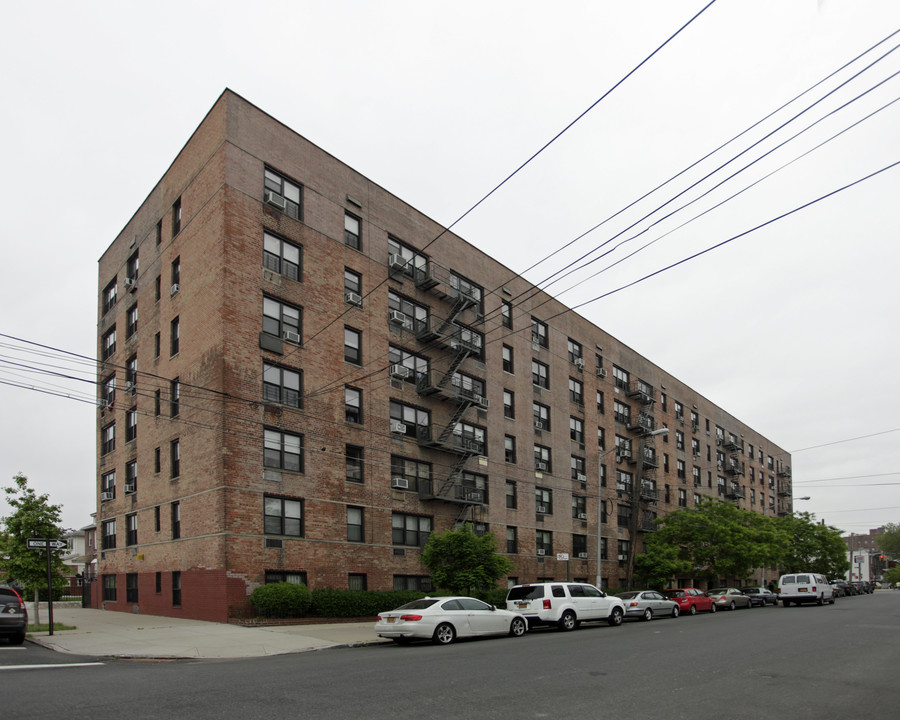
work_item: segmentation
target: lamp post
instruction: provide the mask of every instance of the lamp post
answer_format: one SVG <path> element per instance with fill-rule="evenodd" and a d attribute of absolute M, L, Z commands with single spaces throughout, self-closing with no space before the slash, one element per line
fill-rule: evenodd
<path fill-rule="evenodd" d="M 626 589 L 632 589 L 634 568 L 636 543 L 641 510 L 640 495 L 644 465 L 644 455 L 646 439 L 651 437 L 668 434 L 669 429 L 664 427 L 642 435 L 639 442 L 637 473 L 633 478 L 632 487 L 632 509 L 630 521 L 629 550 L 626 568 Z"/>

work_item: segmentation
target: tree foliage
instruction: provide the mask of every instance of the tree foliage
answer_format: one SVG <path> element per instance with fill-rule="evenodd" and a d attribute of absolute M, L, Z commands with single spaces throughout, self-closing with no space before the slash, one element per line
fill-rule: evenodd
<path fill-rule="evenodd" d="M 64 532 L 61 526 L 61 505 L 50 504 L 48 494 L 37 495 L 28 485 L 27 477 L 18 473 L 13 479 L 14 485 L 3 488 L 8 505 L 14 510 L 10 515 L 0 519 L 0 562 L 9 579 L 18 582 L 31 594 L 47 588 L 46 550 L 27 549 L 28 538 L 60 539 Z M 62 590 L 66 582 L 64 576 L 66 569 L 61 559 L 61 551 L 50 551 L 53 589 Z"/>
<path fill-rule="evenodd" d="M 900 565 L 898 565 L 885 571 L 883 575 L 883 581 L 888 585 L 895 585 L 900 582 Z"/>
<path fill-rule="evenodd" d="M 501 578 L 508 574 L 515 567 L 507 558 L 498 554 L 494 537 L 490 532 L 480 536 L 475 534 L 471 525 L 467 524 L 455 529 L 451 529 L 439 535 L 433 533 L 422 553 L 422 562 L 431 573 L 432 581 L 437 587 L 446 589 L 458 594 L 469 594 L 488 590 Z"/>
<path fill-rule="evenodd" d="M 844 576 L 850 566 L 846 556 L 847 547 L 838 529 L 815 522 L 814 516 L 806 512 L 784 516 L 778 519 L 780 530 L 787 538 L 787 547 L 778 564 L 783 573 L 802 571 L 814 571 L 832 577 Z"/>
<path fill-rule="evenodd" d="M 888 558 L 900 560 L 900 524 L 894 523 L 885 524 L 885 531 L 878 541 L 879 548 Z"/>

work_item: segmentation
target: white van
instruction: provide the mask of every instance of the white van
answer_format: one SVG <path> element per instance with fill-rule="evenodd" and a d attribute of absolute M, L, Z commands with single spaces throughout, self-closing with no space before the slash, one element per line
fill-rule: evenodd
<path fill-rule="evenodd" d="M 779 579 L 777 593 L 782 602 L 784 607 L 788 607 L 791 603 L 801 604 L 805 602 L 810 603 L 815 602 L 818 606 L 826 603 L 834 604 L 835 599 L 833 587 L 824 575 L 807 572 L 782 575 Z"/>

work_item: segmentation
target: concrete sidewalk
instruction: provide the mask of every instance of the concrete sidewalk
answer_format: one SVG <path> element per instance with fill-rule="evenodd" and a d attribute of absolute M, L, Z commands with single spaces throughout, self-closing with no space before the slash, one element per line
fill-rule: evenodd
<path fill-rule="evenodd" d="M 75 630 L 35 633 L 28 636 L 31 641 L 59 652 L 81 655 L 132 658 L 234 658 L 257 657 L 337 647 L 390 642 L 376 636 L 373 629 L 375 622 L 318 624 L 262 627 L 248 627 L 192 620 L 54 605 L 54 622 L 75 626 Z M 42 607 L 41 620 L 47 622 L 47 614 Z"/>

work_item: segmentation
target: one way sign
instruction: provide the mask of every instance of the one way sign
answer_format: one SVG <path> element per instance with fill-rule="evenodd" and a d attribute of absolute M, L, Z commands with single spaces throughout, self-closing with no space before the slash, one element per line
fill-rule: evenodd
<path fill-rule="evenodd" d="M 27 540 L 27 548 L 32 549 L 44 549 L 48 548 L 57 549 L 63 549 L 69 545 L 65 540 L 49 539 L 31 538 Z"/>

